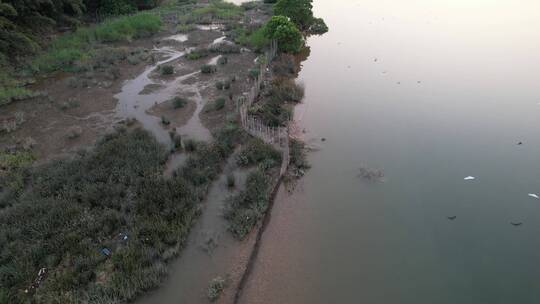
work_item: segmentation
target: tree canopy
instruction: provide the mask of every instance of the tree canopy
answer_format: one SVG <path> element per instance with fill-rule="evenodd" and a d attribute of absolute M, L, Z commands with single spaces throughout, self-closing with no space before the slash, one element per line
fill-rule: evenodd
<path fill-rule="evenodd" d="M 46 31 L 54 26 L 72 26 L 79 23 L 81 18 L 84 14 L 88 14 L 92 15 L 98 12 L 103 15 L 115 15 L 129 13 L 141 9 L 146 9 L 154 7 L 162 0 L 0 0 L 0 60 L 3 57 L 15 57 L 35 52 L 39 49 L 39 43 L 43 41 L 42 36 Z"/>
<path fill-rule="evenodd" d="M 301 48 L 303 44 L 303 36 L 294 23 L 290 21 L 288 17 L 282 16 L 273 16 L 267 23 L 265 27 L 265 34 L 268 38 L 277 40 L 279 48 L 284 51 L 289 52 L 298 52 Z"/>
<path fill-rule="evenodd" d="M 288 17 L 302 30 L 306 29 L 310 26 L 313 21 L 313 14 L 312 10 L 313 6 L 312 4 L 312 0 L 278 0 L 274 7 L 274 14 Z"/>

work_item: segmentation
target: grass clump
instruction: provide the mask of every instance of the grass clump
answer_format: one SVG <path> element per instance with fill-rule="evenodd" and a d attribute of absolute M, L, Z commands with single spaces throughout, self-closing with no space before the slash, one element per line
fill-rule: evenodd
<path fill-rule="evenodd" d="M 205 23 L 207 24 L 217 22 L 227 22 L 235 20 L 239 20 L 243 14 L 243 10 L 240 6 L 220 0 L 211 0 L 209 4 L 203 7 L 197 8 L 193 10 L 191 17 L 195 22 L 200 23 Z"/>
<path fill-rule="evenodd" d="M 207 103 L 204 108 L 204 112 L 205 112 L 219 111 L 225 108 L 226 103 L 226 99 L 224 97 L 220 97 L 218 98 L 212 102 Z"/>
<path fill-rule="evenodd" d="M 281 154 L 270 145 L 265 143 L 261 140 L 257 138 L 252 138 L 243 148 L 237 156 L 237 164 L 243 167 L 247 167 L 255 165 L 264 162 L 270 162 L 274 164 L 277 163 L 278 165 L 281 161 Z"/>
<path fill-rule="evenodd" d="M 259 67 L 254 67 L 256 68 L 251 68 L 248 73 L 249 77 L 249 78 L 253 79 L 257 79 L 260 75 L 260 73 L 261 71 Z"/>
<path fill-rule="evenodd" d="M 250 114 L 254 115 L 261 119 L 263 123 L 269 126 L 275 127 L 280 126 L 284 126 L 291 118 L 293 114 L 291 106 L 286 104 L 282 101 L 275 98 L 269 98 L 271 99 L 263 103 L 258 104 L 254 104 L 249 110 Z"/>
<path fill-rule="evenodd" d="M 207 295 L 208 299 L 212 302 L 215 302 L 220 296 L 223 290 L 225 289 L 226 285 L 226 279 L 223 278 L 219 276 L 210 281 L 207 291 Z"/>
<path fill-rule="evenodd" d="M 201 66 L 201 73 L 205 74 L 209 74 L 214 73 L 217 71 L 217 67 L 214 65 L 205 64 Z"/>
<path fill-rule="evenodd" d="M 249 47 L 257 51 L 261 51 L 270 44 L 270 40 L 265 34 L 265 29 L 264 25 L 254 29 L 249 29 L 245 27 L 239 27 L 233 31 L 233 36 L 238 44 Z"/>
<path fill-rule="evenodd" d="M 209 51 L 207 49 L 203 48 L 196 48 L 189 52 L 186 56 L 187 59 L 192 60 L 197 60 L 208 56 L 209 55 Z"/>
<path fill-rule="evenodd" d="M 293 176 L 298 178 L 304 175 L 306 171 L 312 168 L 307 160 L 305 145 L 302 141 L 296 140 L 291 140 L 290 145 L 290 164 L 289 168 L 293 175 Z"/>
<path fill-rule="evenodd" d="M 225 217 L 229 223 L 229 229 L 237 239 L 243 239 L 262 218 L 268 207 L 268 200 L 270 188 L 270 177 L 265 173 L 259 169 L 249 174 L 246 181 L 246 188 L 237 195 L 227 198 L 226 203 Z"/>
<path fill-rule="evenodd" d="M 187 23 L 177 24 L 176 31 L 179 33 L 187 33 L 193 31 L 195 28 L 196 27 L 192 24 Z"/>
<path fill-rule="evenodd" d="M 235 54 L 240 53 L 240 47 L 234 44 L 227 42 L 220 42 L 222 43 L 217 43 L 210 46 L 209 49 L 210 52 L 226 54 Z"/>
<path fill-rule="evenodd" d="M 23 189 L 25 179 L 28 178 L 28 170 L 35 159 L 35 158 L 32 152 L 23 150 L 15 151 L 11 151 L 1 150 L 0 155 L 0 209 L 11 205 L 15 197 L 18 196 Z"/>

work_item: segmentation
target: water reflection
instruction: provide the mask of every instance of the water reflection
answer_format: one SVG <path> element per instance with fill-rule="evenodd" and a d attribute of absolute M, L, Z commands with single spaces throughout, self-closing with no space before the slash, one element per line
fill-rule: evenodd
<path fill-rule="evenodd" d="M 540 66 L 540 3 L 531 1 L 463 1 L 423 0 L 407 1 L 385 0 L 375 1 L 315 0 L 315 14 L 324 18 L 331 30 L 325 36 L 308 38 L 311 54 L 298 78 L 306 85 L 306 100 L 296 111 L 308 139 L 327 138 L 325 142 L 318 141 L 321 151 L 309 155 L 313 167 L 292 196 L 282 193 L 277 203 L 253 275 L 241 303 L 539 303 L 540 289 L 535 287 L 540 271 L 535 265 L 540 257 L 540 242 L 536 236 L 540 228 L 540 204 L 526 195 L 540 190 L 538 123 L 539 107 L 538 78 L 535 72 Z M 361 164 L 384 169 L 386 183 L 362 183 L 355 177 Z M 479 178 L 473 182 L 462 179 L 469 174 Z M 516 145 L 521 140 L 527 145 Z"/>

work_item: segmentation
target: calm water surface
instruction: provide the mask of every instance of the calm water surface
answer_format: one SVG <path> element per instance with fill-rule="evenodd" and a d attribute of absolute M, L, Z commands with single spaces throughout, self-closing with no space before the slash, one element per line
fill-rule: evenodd
<path fill-rule="evenodd" d="M 242 300 L 248 303 L 540 303 L 540 201 L 529 197 L 527 193 L 540 193 L 540 1 L 442 0 L 383 1 L 314 0 L 316 15 L 323 17 L 331 29 L 325 36 L 308 38 L 311 53 L 298 78 L 306 85 L 306 98 L 295 114 L 307 131 L 306 138 L 321 146 L 323 150 L 309 154 L 313 167 L 292 195 L 281 193 L 272 215 L 272 221 L 265 234 L 257 263 Z M 387 182 L 376 184 L 364 182 L 356 176 L 361 165 L 384 170 Z M 468 174 L 476 177 L 475 181 L 464 181 Z M 514 227 L 509 222 L 523 222 L 522 226 Z M 447 216 L 458 216 L 453 222 Z"/>

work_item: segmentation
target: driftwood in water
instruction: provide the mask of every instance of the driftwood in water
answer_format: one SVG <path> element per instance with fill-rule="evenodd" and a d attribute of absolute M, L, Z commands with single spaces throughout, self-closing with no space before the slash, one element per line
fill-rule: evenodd
<path fill-rule="evenodd" d="M 360 167 L 359 170 L 359 177 L 364 179 L 368 181 L 376 182 L 380 182 L 383 181 L 384 175 L 384 174 L 381 170 L 377 169 L 373 169 L 366 167 Z"/>

